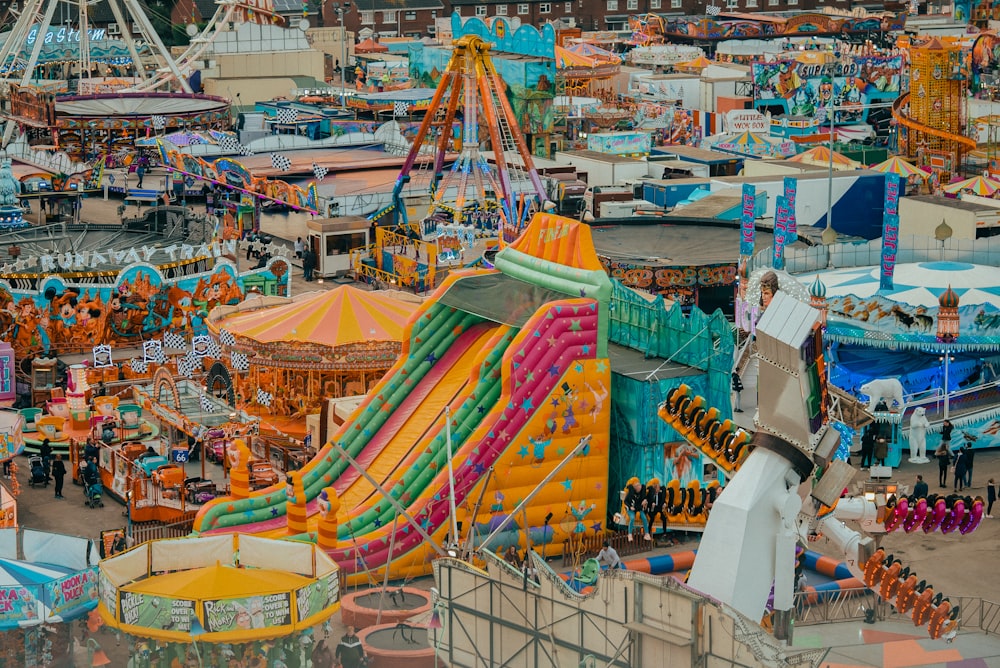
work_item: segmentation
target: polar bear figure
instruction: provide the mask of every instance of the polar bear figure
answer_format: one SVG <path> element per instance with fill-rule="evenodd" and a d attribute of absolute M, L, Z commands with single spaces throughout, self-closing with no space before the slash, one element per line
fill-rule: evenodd
<path fill-rule="evenodd" d="M 930 423 L 926 416 L 926 409 L 923 407 L 916 407 L 913 412 L 910 419 L 909 432 L 909 439 L 910 455 L 909 462 L 914 463 L 926 463 L 929 461 L 926 455 L 926 431 L 930 427 Z"/>
<path fill-rule="evenodd" d="M 901 382 L 896 378 L 873 379 L 860 387 L 860 392 L 869 397 L 868 411 L 873 411 L 880 401 L 884 400 L 888 408 L 892 409 L 894 401 L 898 409 L 903 408 L 903 388 Z"/>

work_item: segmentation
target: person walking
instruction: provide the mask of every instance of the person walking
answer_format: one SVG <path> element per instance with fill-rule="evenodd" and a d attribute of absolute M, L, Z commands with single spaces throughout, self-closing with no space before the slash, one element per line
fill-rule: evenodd
<path fill-rule="evenodd" d="M 864 429 L 861 441 L 861 463 L 860 465 L 862 470 L 869 468 L 871 466 L 872 454 L 874 449 L 875 439 L 874 426 L 870 425 Z"/>
<path fill-rule="evenodd" d="M 146 170 L 145 165 L 140 162 L 136 169 L 136 173 L 138 181 L 137 184 L 137 189 L 143 189 L 143 181 Z"/>
<path fill-rule="evenodd" d="M 997 497 L 997 484 L 994 478 L 989 478 L 987 485 L 987 508 L 985 517 L 991 519 L 993 518 L 992 513 L 992 509 Z"/>
<path fill-rule="evenodd" d="M 917 499 L 927 498 L 929 491 L 927 483 L 923 479 L 922 475 L 916 475 L 916 482 L 913 491 L 913 497 Z"/>
<path fill-rule="evenodd" d="M 733 370 L 731 378 L 732 390 L 734 394 L 734 412 L 741 413 L 743 412 L 741 405 L 741 393 L 744 388 L 742 381 L 738 372 Z"/>
<path fill-rule="evenodd" d="M 303 262 L 303 274 L 305 281 L 310 282 L 313 280 L 313 273 L 315 266 L 315 255 L 310 248 L 304 248 L 302 260 Z"/>
<path fill-rule="evenodd" d="M 972 480 L 974 460 L 974 449 L 971 443 L 967 442 L 964 446 L 966 465 L 966 470 L 965 485 L 968 489 L 972 487 Z"/>
<path fill-rule="evenodd" d="M 950 463 L 951 455 L 947 442 L 942 441 L 934 453 L 934 457 L 937 459 L 939 468 L 939 485 L 942 489 L 947 487 L 947 483 L 948 467 Z"/>
<path fill-rule="evenodd" d="M 55 481 L 55 488 L 54 490 L 56 499 L 63 499 L 63 490 L 64 478 L 67 472 L 64 462 L 64 455 L 58 455 L 55 459 L 52 465 L 52 475 Z"/>
<path fill-rule="evenodd" d="M 597 559 L 601 566 L 607 566 L 608 569 L 617 569 L 621 568 L 621 560 L 617 552 L 610 544 L 609 540 L 604 540 L 602 548 L 598 554 Z"/>
<path fill-rule="evenodd" d="M 39 448 L 39 454 L 42 458 L 47 480 L 51 482 L 51 469 L 52 449 L 50 443 L 50 439 L 46 438 L 42 442 Z"/>
<path fill-rule="evenodd" d="M 336 647 L 335 658 L 343 668 L 358 668 L 366 655 L 362 644 L 357 634 L 354 626 L 347 626 L 347 632 Z"/>
<path fill-rule="evenodd" d="M 942 441 L 950 451 L 951 445 L 950 443 L 951 441 L 953 429 L 953 425 L 950 420 L 947 418 L 943 420 L 942 427 L 941 437 Z"/>
<path fill-rule="evenodd" d="M 954 491 L 958 492 L 963 490 L 965 481 L 967 461 L 965 455 L 965 448 L 963 447 L 958 450 L 955 454 L 954 473 Z"/>

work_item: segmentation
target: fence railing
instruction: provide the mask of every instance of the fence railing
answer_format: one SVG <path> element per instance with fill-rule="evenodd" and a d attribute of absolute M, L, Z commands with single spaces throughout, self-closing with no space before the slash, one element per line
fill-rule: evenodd
<path fill-rule="evenodd" d="M 180 520 L 167 524 L 156 522 L 133 523 L 132 528 L 133 544 L 139 544 L 147 541 L 168 538 L 184 537 L 191 533 L 197 510 L 192 510 L 182 515 Z"/>
<path fill-rule="evenodd" d="M 798 592 L 795 596 L 795 623 L 800 626 L 866 619 L 867 610 L 875 610 L 870 621 L 901 620 L 910 620 L 912 615 L 898 613 L 891 604 L 878 596 L 871 590 L 863 588 L 855 588 L 821 593 L 818 597 L 815 592 Z M 974 597 L 949 597 L 952 605 L 960 608 L 959 629 L 978 630 L 988 634 L 1000 635 L 1000 603 Z"/>
<path fill-rule="evenodd" d="M 581 563 L 587 559 L 596 556 L 602 548 L 604 540 L 608 540 L 610 544 L 623 560 L 628 556 L 650 551 L 654 546 L 654 542 L 643 540 L 643 534 L 640 530 L 632 535 L 633 540 L 629 542 L 627 533 L 599 533 L 582 535 L 568 539 L 563 542 L 563 566 L 567 567 Z"/>

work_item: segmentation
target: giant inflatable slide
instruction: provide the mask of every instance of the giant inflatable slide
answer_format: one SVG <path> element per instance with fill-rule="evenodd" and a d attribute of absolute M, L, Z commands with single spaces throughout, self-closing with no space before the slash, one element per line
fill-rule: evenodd
<path fill-rule="evenodd" d="M 486 538 L 588 435 L 590 439 L 488 545 L 493 550 L 516 542 L 527 533 L 535 547 L 545 543 L 549 555 L 558 554 L 566 537 L 606 518 L 611 373 L 607 353 L 608 306 L 612 286 L 595 253 L 589 226 L 541 212 L 514 243 L 497 254 L 494 269 L 456 271 L 414 314 L 406 329 L 401 357 L 321 451 L 299 473 L 306 502 L 306 532 L 290 530 L 286 512 L 288 493 L 283 483 L 254 493 L 245 499 L 221 498 L 204 506 L 195 521 L 195 533 L 242 532 L 312 539 L 318 531 L 321 491 L 332 486 L 340 500 L 336 529 L 337 543 L 328 549 L 348 581 L 367 582 L 371 576 L 401 578 L 430 573 L 430 563 L 436 552 L 404 516 L 341 454 L 345 450 L 439 545 L 447 539 L 452 516 L 447 455 L 450 437 L 457 518 L 463 525 L 461 540 Z"/>

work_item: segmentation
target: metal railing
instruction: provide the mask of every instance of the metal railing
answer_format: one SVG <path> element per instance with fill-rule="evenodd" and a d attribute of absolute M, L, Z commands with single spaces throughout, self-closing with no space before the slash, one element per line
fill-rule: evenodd
<path fill-rule="evenodd" d="M 797 592 L 794 597 L 795 621 L 798 626 L 861 620 L 865 619 L 868 610 L 876 611 L 871 621 L 910 620 L 912 615 L 898 613 L 894 607 L 871 590 L 864 588 L 854 588 L 820 593 L 810 592 Z M 977 630 L 987 634 L 1000 635 L 1000 603 L 976 597 L 949 597 L 952 605 L 960 608 L 959 629 Z"/>
<path fill-rule="evenodd" d="M 191 534 L 197 510 L 186 512 L 180 520 L 167 524 L 155 522 L 132 523 L 132 534 L 133 544 L 138 544 L 152 540 L 157 540 L 165 538 L 174 538 L 187 536 Z"/>

